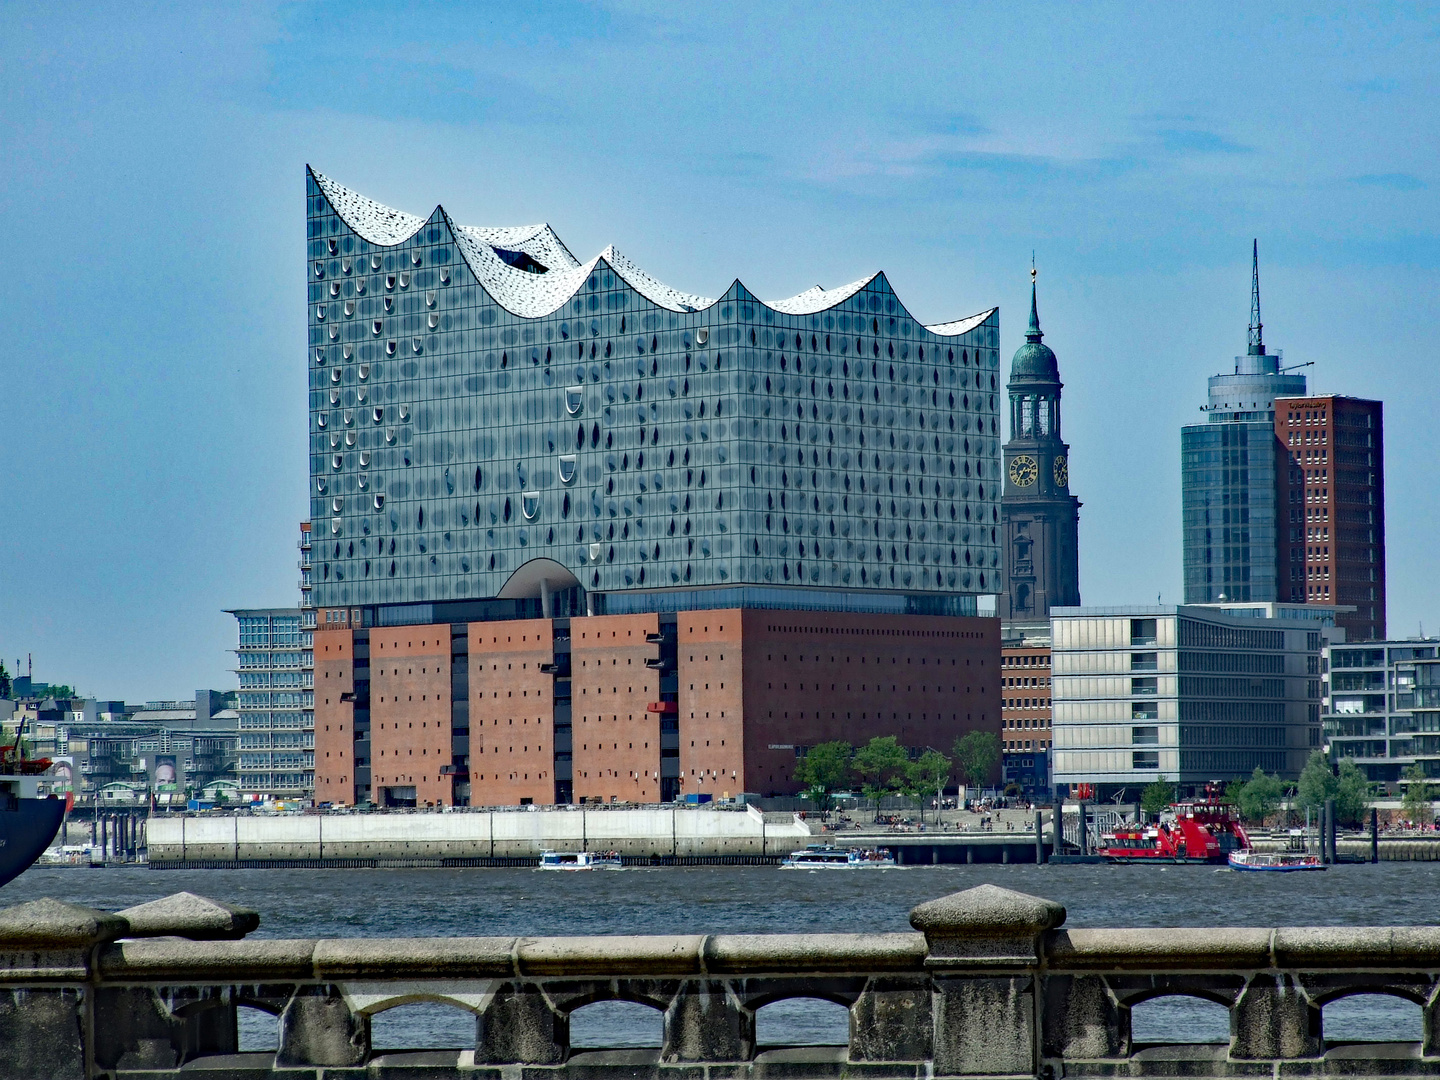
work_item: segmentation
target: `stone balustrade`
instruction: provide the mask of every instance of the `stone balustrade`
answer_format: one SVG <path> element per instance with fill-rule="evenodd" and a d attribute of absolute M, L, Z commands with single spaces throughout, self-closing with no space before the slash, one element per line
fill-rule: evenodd
<path fill-rule="evenodd" d="M 0 1080 L 347 1078 L 554 1080 L 801 1080 L 825 1078 L 1241 1076 L 1440 1075 L 1440 928 L 1064 929 L 1063 906 L 985 884 L 920 906 L 910 914 L 917 933 L 514 938 L 248 940 L 258 915 L 184 893 L 113 914 L 46 899 L 0 910 Z M 372 1052 L 371 1020 L 387 1009 L 416 1002 L 440 1002 L 475 1014 L 474 1044 L 452 1051 Z M 1380 993 L 1413 1002 L 1423 1016 L 1420 1042 L 1331 1045 L 1325 1038 L 1321 1013 L 1327 1002 L 1356 993 Z M 1228 1044 L 1137 1043 L 1131 1035 L 1131 1010 L 1151 999 L 1176 995 L 1220 1004 L 1231 1017 Z M 756 1044 L 756 1013 L 771 1002 L 818 997 L 849 1009 L 849 1040 L 845 1047 L 769 1047 Z M 584 1006 L 609 999 L 640 1003 L 663 1015 L 662 1047 L 593 1052 L 571 1048 L 570 1015 Z M 257 1008 L 278 1017 L 279 1051 L 240 1053 L 236 1009 Z"/>

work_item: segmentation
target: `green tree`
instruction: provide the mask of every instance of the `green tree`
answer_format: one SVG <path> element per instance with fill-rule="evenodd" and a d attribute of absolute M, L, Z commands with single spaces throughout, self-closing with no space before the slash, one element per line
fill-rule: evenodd
<path fill-rule="evenodd" d="M 1401 776 L 1407 781 L 1402 798 L 1402 807 L 1407 818 L 1418 826 L 1428 825 L 1433 820 L 1433 805 L 1434 793 L 1428 781 L 1422 766 L 1417 762 L 1406 768 Z"/>
<path fill-rule="evenodd" d="M 839 741 L 833 741 L 813 746 L 797 764 L 794 771 L 794 780 L 803 785 L 821 811 L 829 809 L 831 794 L 847 785 L 854 750 L 850 743 Z"/>
<path fill-rule="evenodd" d="M 877 737 L 855 752 L 851 764 L 852 770 L 860 780 L 866 797 L 875 802 L 878 810 L 878 801 L 884 795 L 896 790 L 906 782 L 910 764 L 909 755 L 894 736 Z"/>
<path fill-rule="evenodd" d="M 1241 815 L 1245 820 L 1263 824 L 1264 819 L 1276 811 L 1284 798 L 1285 786 L 1278 776 L 1267 775 L 1258 765 L 1248 781 L 1236 781 L 1226 788 L 1226 797 L 1239 808 Z"/>
<path fill-rule="evenodd" d="M 956 741 L 952 749 L 953 758 L 960 774 L 969 786 L 982 787 L 991 776 L 1000 759 L 1000 745 L 998 737 L 991 731 L 971 731 Z"/>
<path fill-rule="evenodd" d="M 1322 808 L 1326 800 L 1335 796 L 1338 788 L 1338 781 L 1332 770 L 1328 759 L 1324 752 L 1316 750 L 1311 754 L 1299 778 L 1296 791 L 1296 806 L 1302 810 L 1308 809 L 1316 813 Z"/>
<path fill-rule="evenodd" d="M 1336 817 L 1339 822 L 1348 825 L 1360 825 L 1373 799 L 1373 786 L 1363 771 L 1352 759 L 1347 757 L 1340 762 L 1336 793 Z"/>
<path fill-rule="evenodd" d="M 6 699 L 10 698 L 13 686 L 11 677 L 4 665 L 3 661 L 0 661 L 0 699 Z"/>
<path fill-rule="evenodd" d="M 1141 798 L 1141 809 L 1148 814 L 1158 814 L 1167 809 L 1176 799 L 1176 790 L 1175 785 L 1169 782 L 1165 776 L 1161 775 L 1157 780 L 1149 785 L 1143 790 Z"/>
<path fill-rule="evenodd" d="M 907 787 L 910 793 L 921 799 L 921 812 L 923 821 L 924 800 L 933 796 L 937 798 L 951 777 L 952 761 L 934 749 L 929 749 L 908 766 Z"/>

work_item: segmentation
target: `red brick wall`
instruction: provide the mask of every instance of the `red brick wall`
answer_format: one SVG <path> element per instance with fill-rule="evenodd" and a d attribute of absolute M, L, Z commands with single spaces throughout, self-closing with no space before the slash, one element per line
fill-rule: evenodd
<path fill-rule="evenodd" d="M 660 672 L 645 665 L 646 659 L 660 657 L 660 645 L 646 641 L 648 635 L 659 633 L 659 617 L 655 614 L 580 617 L 571 620 L 572 678 L 573 785 L 575 798 L 604 801 L 655 802 L 659 799 L 660 742 L 659 731 L 660 714 L 646 710 L 648 704 L 659 701 Z"/>
<path fill-rule="evenodd" d="M 745 719 L 743 611 L 733 609 L 681 613 L 677 617 L 681 793 L 704 793 L 720 798 L 743 791 L 740 778 L 745 775 Z"/>
<path fill-rule="evenodd" d="M 1000 736 L 1000 624 L 998 619 L 781 611 L 743 612 L 745 792 L 792 794 L 800 789 L 793 779 L 795 748 L 840 739 L 859 746 L 876 736 L 895 736 L 904 747 L 933 747 L 948 755 L 955 739 L 971 730 L 989 730 Z M 682 717 L 692 708 L 685 702 L 682 682 Z M 690 740 L 682 729 L 682 748 Z"/>
<path fill-rule="evenodd" d="M 449 805 L 452 801 L 452 779 L 440 771 L 451 762 L 450 629 L 447 624 L 393 628 L 373 628 L 370 632 L 372 786 L 376 803 L 384 803 L 384 787 L 415 787 L 417 805 Z"/>
<path fill-rule="evenodd" d="M 315 801 L 347 806 L 354 802 L 355 774 L 353 756 L 353 703 L 341 700 L 343 695 L 353 693 L 353 668 L 354 654 L 353 633 L 349 630 L 328 630 L 317 628 L 314 634 Z"/>
<path fill-rule="evenodd" d="M 1007 752 L 1023 752 L 1027 750 L 1048 749 L 1052 741 L 1051 718 L 1051 649 L 1043 646 L 1017 646 L 1003 648 L 1001 679 L 1002 685 L 1002 749 Z"/>
<path fill-rule="evenodd" d="M 527 798 L 539 806 L 554 802 L 553 675 L 540 671 L 541 665 L 553 662 L 553 623 L 549 620 L 524 620 L 511 622 L 471 623 L 469 629 L 470 743 L 471 805 L 517 805 Z"/>

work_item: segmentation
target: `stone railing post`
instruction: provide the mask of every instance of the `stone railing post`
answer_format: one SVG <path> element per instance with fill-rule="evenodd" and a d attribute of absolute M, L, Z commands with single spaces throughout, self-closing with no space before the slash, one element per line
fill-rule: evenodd
<path fill-rule="evenodd" d="M 371 1046 L 370 1016 L 355 1014 L 339 990 L 333 986 L 300 987 L 286 1004 L 279 1018 L 279 1043 L 275 1061 L 276 1068 L 311 1065 L 339 1067 L 363 1065 L 368 1059 Z"/>
<path fill-rule="evenodd" d="M 1306 1058 L 1317 1056 L 1323 1052 L 1319 1010 L 1296 979 L 1288 973 L 1260 973 L 1251 978 L 1239 995 L 1231 1012 L 1230 1056 L 1235 1059 L 1266 1060 Z"/>
<path fill-rule="evenodd" d="M 753 1012 L 743 1006 L 729 983 L 722 980 L 695 980 L 684 983 L 671 1002 L 664 1016 L 664 1037 L 661 1060 L 667 1063 L 716 1062 L 743 1062 L 753 1057 L 755 1041 L 755 1020 Z"/>
<path fill-rule="evenodd" d="M 127 922 L 114 914 L 46 898 L 0 910 L 0 965 L 10 982 L 25 984 L 0 990 L 0 1080 L 85 1080 L 95 1069 L 88 1041 L 94 1029 L 93 971 L 96 949 L 126 933 Z"/>
<path fill-rule="evenodd" d="M 926 967 L 931 971 L 934 1034 L 933 1067 L 936 1076 L 1036 1076 L 1038 1042 L 1036 1004 L 1040 935 L 1064 923 L 1065 909 L 1060 904 L 986 884 L 917 906 L 911 913 L 910 923 L 925 934 L 927 945 Z"/>
<path fill-rule="evenodd" d="M 564 1063 L 569 1053 L 569 1016 L 556 1010 L 539 985 L 525 981 L 511 981 L 500 985 L 477 1020 L 476 1064 L 518 1064 L 551 1065 Z"/>

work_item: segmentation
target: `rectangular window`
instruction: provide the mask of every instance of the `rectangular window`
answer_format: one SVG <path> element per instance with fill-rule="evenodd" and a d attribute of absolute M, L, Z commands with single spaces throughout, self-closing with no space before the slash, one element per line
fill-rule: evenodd
<path fill-rule="evenodd" d="M 1158 719 L 1158 703 L 1152 701 L 1148 702 L 1132 702 L 1132 720 L 1153 720 Z"/>
<path fill-rule="evenodd" d="M 1137 726 L 1132 728 L 1132 745 L 1141 746 L 1155 746 L 1159 744 L 1158 726 Z"/>
<path fill-rule="evenodd" d="M 1137 646 L 1157 645 L 1157 619 L 1131 619 L 1130 623 L 1131 629 L 1131 646 Z"/>
<path fill-rule="evenodd" d="M 1158 751 L 1133 751 L 1132 756 L 1132 768 L 1136 770 L 1159 769 L 1159 756 Z"/>
<path fill-rule="evenodd" d="M 1153 677 L 1139 677 L 1131 679 L 1131 694 L 1153 696 L 1158 693 L 1158 680 Z"/>
<path fill-rule="evenodd" d="M 1158 653 L 1153 652 L 1131 653 L 1131 671 L 1158 671 Z"/>

